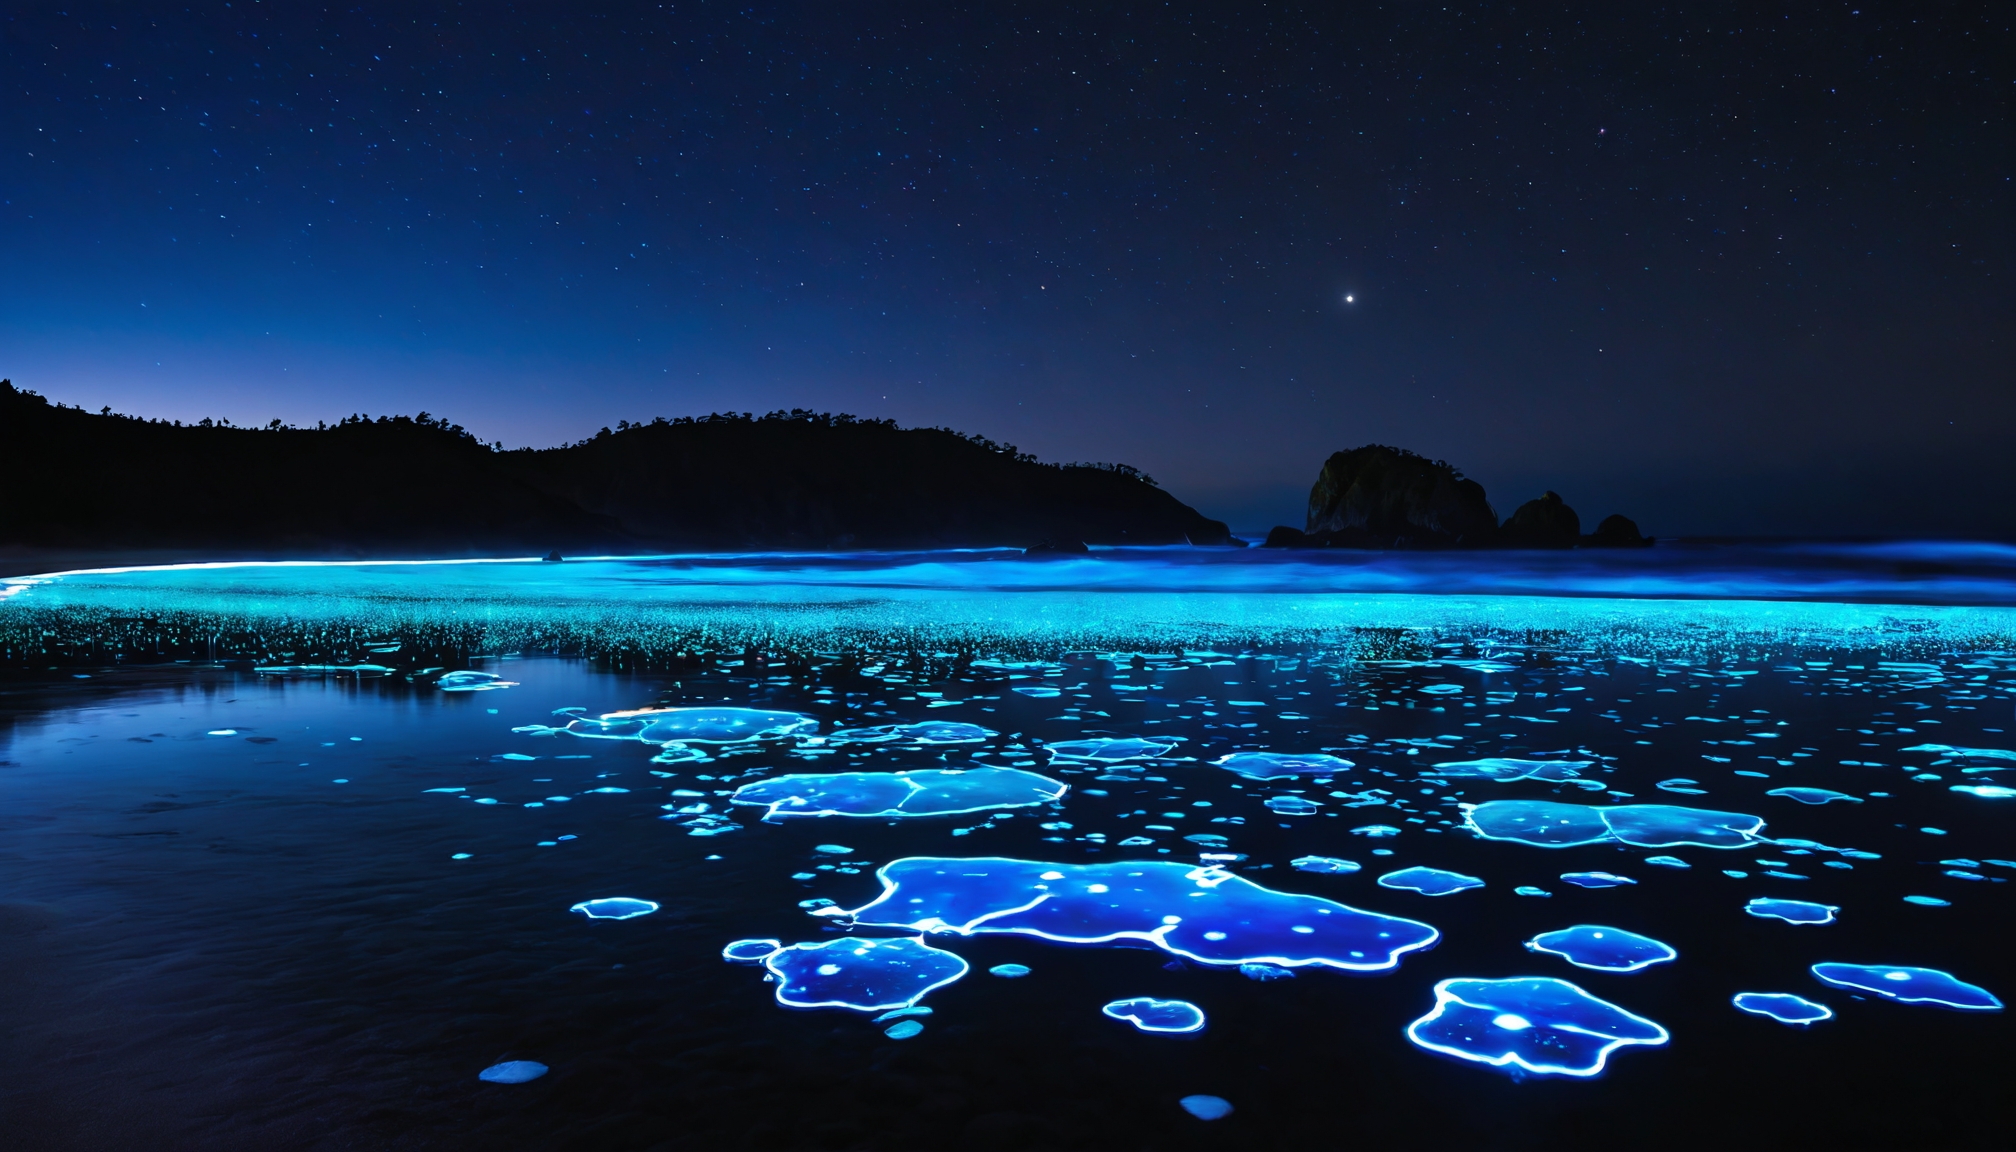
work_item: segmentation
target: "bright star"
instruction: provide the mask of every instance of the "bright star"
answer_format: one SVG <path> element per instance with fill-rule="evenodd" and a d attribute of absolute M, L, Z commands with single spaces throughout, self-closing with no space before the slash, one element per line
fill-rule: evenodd
<path fill-rule="evenodd" d="M 1344 302 L 1349 304 L 1354 302 L 1354 296 L 1350 294 L 1346 294 L 1344 297 Z"/>

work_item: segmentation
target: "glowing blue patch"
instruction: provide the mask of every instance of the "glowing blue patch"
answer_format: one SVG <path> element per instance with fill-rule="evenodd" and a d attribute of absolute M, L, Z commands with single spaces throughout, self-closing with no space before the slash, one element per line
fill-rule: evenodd
<path fill-rule="evenodd" d="M 730 804 L 768 806 L 764 819 L 772 821 L 792 817 L 925 817 L 1040 805 L 1062 799 L 1069 785 L 1047 777 L 1014 768 L 980 767 L 969 769 L 935 769 L 899 772 L 861 772 L 786 775 L 742 785 L 730 796 Z"/>
<path fill-rule="evenodd" d="M 981 743 L 999 734 L 975 724 L 944 721 L 928 721 L 919 723 L 884 725 L 854 729 L 836 730 L 827 737 L 828 743 L 843 744 L 866 743 L 874 744 L 895 743 L 918 745 L 937 745 Z"/>
<path fill-rule="evenodd" d="M 569 912 L 584 913 L 589 919 L 603 919 L 624 920 L 650 914 L 659 910 L 660 904 L 652 901 L 625 897 L 592 899 L 570 906 Z"/>
<path fill-rule="evenodd" d="M 1377 881 L 1378 885 L 1385 888 L 1412 891 L 1429 896 L 1443 896 L 1469 889 L 1484 887 L 1486 882 L 1478 878 L 1451 871 L 1427 867 L 1415 866 L 1382 875 Z"/>
<path fill-rule="evenodd" d="M 1833 1018 L 1835 1012 L 1827 1006 L 1789 993 L 1768 993 L 1742 992 L 1732 997 L 1732 1003 L 1740 1011 L 1769 1018 L 1786 1024 L 1803 1026 Z"/>
<path fill-rule="evenodd" d="M 1321 874 L 1346 874 L 1358 872 L 1361 867 L 1358 863 L 1340 858 L 1310 855 L 1297 858 L 1291 861 L 1291 866 L 1299 871 Z"/>
<path fill-rule="evenodd" d="M 1716 848 L 1744 848 L 1759 842 L 1765 821 L 1756 816 L 1664 805 L 1622 805 L 1599 807 L 1544 801 L 1488 801 L 1465 810 L 1466 827 L 1485 839 L 1512 841 L 1538 847 L 1557 848 L 1615 841 L 1638 847 L 1656 848 L 1687 845 Z"/>
<path fill-rule="evenodd" d="M 856 924 L 962 934 L 1019 933 L 1059 942 L 1093 944 L 1138 939 L 1202 964 L 1231 965 L 1258 961 L 1288 966 L 1323 965 L 1361 972 L 1394 968 L 1404 953 L 1432 946 L 1440 936 L 1429 924 L 1362 911 L 1319 897 L 1274 891 L 1218 868 L 1166 861 L 1059 864 L 1001 858 L 910 857 L 893 861 L 876 870 L 885 890 L 875 900 L 855 910 L 822 909 L 816 913 L 851 918 Z"/>
<path fill-rule="evenodd" d="M 1263 802 L 1265 807 L 1279 815 L 1290 816 L 1303 816 L 1312 815 L 1319 811 L 1320 804 L 1300 796 L 1285 795 L 1270 797 Z"/>
<path fill-rule="evenodd" d="M 1920 895 L 1907 895 L 1901 898 L 1906 902 L 1921 906 L 1934 907 L 1945 907 L 1950 906 L 1950 901 L 1935 897 Z"/>
<path fill-rule="evenodd" d="M 1601 782 L 1579 779 L 1580 771 L 1593 766 L 1597 762 L 1588 760 L 1546 761 L 1501 758 L 1486 758 L 1473 760 L 1435 763 L 1432 771 L 1423 774 L 1453 778 L 1479 778 L 1501 783 L 1528 779 L 1552 782 L 1571 782 L 1580 788 L 1602 791 L 1605 787 Z"/>
<path fill-rule="evenodd" d="M 1564 873 L 1559 878 L 1564 882 L 1581 887 L 1595 889 L 1637 884 L 1634 879 L 1602 871 Z"/>
<path fill-rule="evenodd" d="M 885 1036 L 893 1040 L 906 1040 L 921 1034 L 924 1029 L 924 1025 L 915 1020 L 906 1019 L 897 1022 L 884 1031 Z"/>
<path fill-rule="evenodd" d="M 1667 855 L 1659 855 L 1645 858 L 1645 864 L 1677 869 L 1688 869 L 1692 866 L 1680 858 Z"/>
<path fill-rule="evenodd" d="M 1233 1113 L 1233 1106 L 1222 1098 L 1210 1095 L 1191 1095 L 1182 1098 L 1178 1103 L 1189 1113 L 1200 1120 L 1213 1121 Z"/>
<path fill-rule="evenodd" d="M 726 945 L 722 951 L 722 957 L 730 962 L 741 963 L 760 963 L 783 947 L 780 940 L 768 938 L 738 940 Z"/>
<path fill-rule="evenodd" d="M 1551 898 L 1552 893 L 1539 887 L 1529 885 L 1516 887 L 1514 890 L 1515 896 Z"/>
<path fill-rule="evenodd" d="M 2016 761 L 2016 751 L 2003 749 L 1959 747 L 1929 743 L 1902 748 L 1903 752 L 1931 752 L 1953 757 L 1970 760 L 1985 759 Z"/>
<path fill-rule="evenodd" d="M 2003 799 L 2016 798 L 2016 788 L 1997 785 L 1952 785 L 1949 790 L 1972 795 L 1985 799 Z"/>
<path fill-rule="evenodd" d="M 1094 762 L 1121 762 L 1130 760 L 1155 758 L 1164 755 L 1174 748 L 1174 743 L 1129 738 L 1125 739 L 1101 739 L 1057 742 L 1045 746 L 1054 757 L 1067 760 Z"/>
<path fill-rule="evenodd" d="M 1984 989 L 1964 982 L 1943 971 L 1925 968 L 1837 963 L 1812 964 L 1811 972 L 1824 983 L 1858 990 L 1903 1003 L 1919 1003 L 1970 1011 L 1999 1011 L 2004 1006 L 2000 1000 Z"/>
<path fill-rule="evenodd" d="M 1861 798 L 1827 789 L 1806 787 L 1787 787 L 1769 790 L 1766 795 L 1786 798 L 1810 805 L 1819 805 L 1834 801 L 1861 803 Z"/>
<path fill-rule="evenodd" d="M 435 682 L 437 689 L 446 692 L 473 692 L 504 689 L 517 686 L 518 682 L 508 681 L 498 675 L 479 671 L 453 671 L 440 676 Z"/>
<path fill-rule="evenodd" d="M 1260 961 L 1248 961 L 1238 965 L 1239 973 L 1252 981 L 1263 982 L 1295 978 L 1294 970 L 1274 964 Z"/>
<path fill-rule="evenodd" d="M 1610 972 L 1635 972 L 1656 964 L 1671 962 L 1679 954 L 1671 946 L 1646 936 L 1613 927 L 1590 925 L 1577 925 L 1570 928 L 1542 933 L 1525 943 L 1528 950 L 1558 955 L 1577 967 Z"/>
<path fill-rule="evenodd" d="M 1205 1026 L 1206 1018 L 1202 1009 L 1188 1001 L 1139 997 L 1108 1002 L 1100 1010 L 1108 1017 L 1131 1022 L 1140 1031 L 1154 1033 L 1189 1033 L 1199 1031 Z"/>
<path fill-rule="evenodd" d="M 1029 975 L 1031 970 L 1028 966 L 1012 963 L 1005 963 L 991 967 L 988 972 L 995 977 L 1014 979 Z"/>
<path fill-rule="evenodd" d="M 1797 925 L 1822 925 L 1834 923 L 1840 907 L 1803 901 L 1760 897 L 1749 901 L 1745 908 L 1746 913 L 1761 918 L 1773 918 Z"/>
<path fill-rule="evenodd" d="M 1288 779 L 1300 776 L 1330 776 L 1349 770 L 1355 766 L 1352 761 L 1322 753 L 1290 754 L 1262 752 L 1240 752 L 1224 756 L 1213 762 L 1218 766 L 1246 778 L 1258 780 Z"/>
<path fill-rule="evenodd" d="M 1630 1045 L 1665 1045 L 1670 1036 L 1663 1027 L 1591 995 L 1572 983 L 1545 976 L 1499 979 L 1456 978 L 1441 981 L 1435 986 L 1436 1004 L 1432 1011 L 1408 1026 L 1407 1037 L 1421 1047 L 1458 1058 L 1502 1067 L 1513 1066 L 1533 1074 L 1584 1077 L 1600 1074 L 1611 1051 Z"/>
<path fill-rule="evenodd" d="M 871 1013 L 912 1006 L 932 990 L 957 981 L 969 972 L 969 964 L 959 956 L 937 948 L 916 937 L 885 938 L 844 937 L 777 948 L 761 961 L 776 979 L 776 998 L 781 1005 L 803 1008 L 836 1007 Z"/>
<path fill-rule="evenodd" d="M 575 718 L 562 728 L 539 730 L 592 738 L 636 740 L 653 744 L 725 744 L 784 739 L 811 734 L 818 728 L 818 719 L 798 713 L 729 707 L 678 707 L 629 710 L 604 714 L 597 718 Z"/>
<path fill-rule="evenodd" d="M 479 1073 L 479 1079 L 488 1083 L 509 1084 L 525 1083 L 543 1076 L 550 1070 L 545 1064 L 534 1061 L 520 1060 L 505 1062 L 490 1066 Z"/>

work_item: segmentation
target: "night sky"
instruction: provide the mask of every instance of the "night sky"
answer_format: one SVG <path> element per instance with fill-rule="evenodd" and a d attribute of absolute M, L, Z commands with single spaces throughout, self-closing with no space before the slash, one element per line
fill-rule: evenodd
<path fill-rule="evenodd" d="M 209 1 L 185 6 L 10 5 L 0 16 L 0 374 L 61 402 L 167 418 L 302 422 L 427 409 L 510 446 L 561 444 L 623 419 L 803 407 L 969 430 L 1055 460 L 1129 461 L 1197 508 L 1243 529 L 1300 521 L 1308 486 L 1328 452 L 1377 440 L 1448 459 L 1485 484 L 1501 514 L 1550 487 L 1593 521 L 1622 510 L 1652 533 L 1894 533 L 2016 536 L 2016 374 L 2011 371 L 2011 5 L 1180 5 L 1071 9 L 1017 5 L 316 5 Z"/>

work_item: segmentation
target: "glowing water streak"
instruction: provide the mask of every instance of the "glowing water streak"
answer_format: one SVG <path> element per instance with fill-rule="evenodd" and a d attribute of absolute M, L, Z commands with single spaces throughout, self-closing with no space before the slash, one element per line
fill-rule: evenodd
<path fill-rule="evenodd" d="M 1964 1011 L 2001 1011 L 2003 1003 L 1987 990 L 1960 980 L 1942 970 L 1914 967 L 1836 963 L 1819 963 L 1811 966 L 1812 974 L 1825 983 L 1866 992 L 1902 1003 L 1927 1004 Z"/>
<path fill-rule="evenodd" d="M 1771 993 L 1741 992 L 1732 997 L 1732 1004 L 1739 1010 L 1749 1014 L 1762 1016 L 1785 1024 L 1803 1026 L 1833 1018 L 1835 1014 L 1830 1007 L 1789 993 Z"/>
<path fill-rule="evenodd" d="M 1614 841 L 1645 848 L 1688 846 L 1728 849 L 1750 847 L 1763 841 L 1764 819 L 1751 815 L 1664 805 L 1619 805 L 1604 807 L 1529 800 L 1501 800 L 1463 806 L 1466 828 L 1483 838 L 1521 843 L 1536 847 L 1561 848 Z"/>
<path fill-rule="evenodd" d="M 963 814 L 1003 808 L 1029 807 L 1059 801 L 1069 789 L 1068 784 L 1016 768 L 978 767 L 969 769 L 937 769 L 894 772 L 859 772 L 785 775 L 742 785 L 729 797 L 730 804 L 766 806 L 765 822 L 797 817 L 921 817 Z"/>
<path fill-rule="evenodd" d="M 1060 864 L 995 857 L 967 858 L 911 857 L 890 862 L 876 871 L 885 889 L 876 899 L 858 909 L 821 908 L 813 914 L 845 918 L 861 926 L 906 928 L 926 933 L 1017 933 L 1062 943 L 1097 944 L 1136 939 L 1200 963 L 1228 966 L 1256 962 L 1292 967 L 1329 966 L 1358 972 L 1394 969 L 1403 954 L 1432 946 L 1440 935 L 1428 924 L 1364 911 L 1318 897 L 1275 891 L 1213 866 L 1193 867 L 1171 861 Z"/>
<path fill-rule="evenodd" d="M 1834 923 L 1840 908 L 1835 906 L 1796 900 L 1759 897 L 1749 901 L 1743 910 L 1750 915 L 1761 918 L 1771 918 L 1797 925 L 1824 925 Z"/>

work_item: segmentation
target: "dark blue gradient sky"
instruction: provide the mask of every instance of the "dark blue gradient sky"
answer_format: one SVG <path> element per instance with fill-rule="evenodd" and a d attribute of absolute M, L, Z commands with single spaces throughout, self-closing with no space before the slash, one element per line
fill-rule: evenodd
<path fill-rule="evenodd" d="M 1299 522 L 1307 487 L 1328 451 L 1380 440 L 1449 459 L 1485 483 L 1501 513 L 1550 486 L 1593 521 L 1621 509 L 1653 533 L 2016 533 L 2016 383 L 2010 367 L 2012 9 L 2002 5 L 1163 6 L 372 4 L 334 8 L 240 1 L 157 6 L 27 5 L 0 14 L 0 373 L 60 401 L 154 416 L 295 422 L 426 408 L 509 445 L 563 443 L 625 418 L 801 406 L 952 426 L 1058 459 L 1130 461 L 1199 509 L 1246 527 Z"/>

